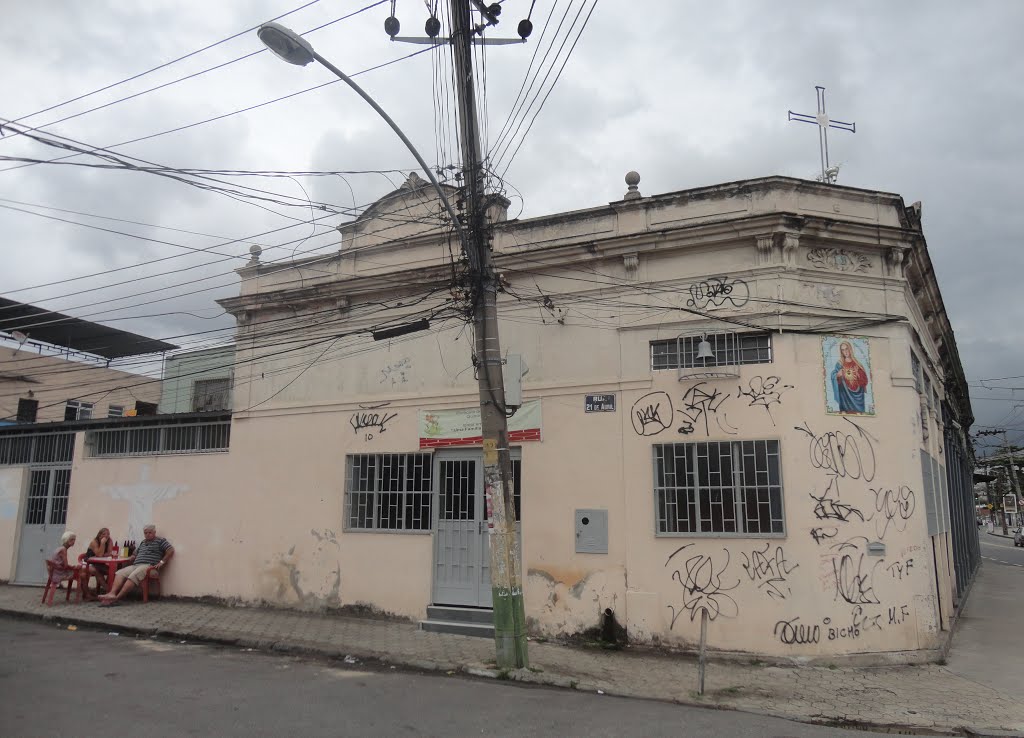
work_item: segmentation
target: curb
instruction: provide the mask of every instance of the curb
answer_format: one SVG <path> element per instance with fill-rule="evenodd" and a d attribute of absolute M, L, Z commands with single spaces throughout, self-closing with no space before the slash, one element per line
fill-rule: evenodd
<path fill-rule="evenodd" d="M 998 533 L 994 532 L 985 532 L 991 536 L 1004 538 L 1013 540 L 1014 535 Z"/>
<path fill-rule="evenodd" d="M 343 660 L 354 657 L 366 662 L 424 672 L 434 672 L 503 681 L 632 699 L 641 699 L 715 710 L 725 710 L 753 715 L 761 715 L 806 724 L 904 734 L 943 736 L 968 736 L 980 738 L 1003 738 L 1023 735 L 1019 732 L 1002 729 L 966 727 L 948 728 L 921 725 L 873 722 L 815 715 L 796 716 L 769 710 L 754 711 L 725 704 L 707 702 L 691 697 L 668 699 L 632 694 L 586 682 L 565 675 L 547 674 L 540 670 L 522 669 L 503 671 L 482 665 L 449 663 L 397 656 L 392 653 L 371 651 L 357 647 L 343 649 L 324 645 L 315 646 L 288 640 L 263 640 L 203 630 L 190 631 L 174 628 L 121 626 L 61 613 L 35 613 L 0 606 L 0 615 L 22 620 L 50 623 L 58 622 L 101 630 L 116 627 L 119 634 L 155 637 L 255 650 L 283 655 L 306 656 Z"/>

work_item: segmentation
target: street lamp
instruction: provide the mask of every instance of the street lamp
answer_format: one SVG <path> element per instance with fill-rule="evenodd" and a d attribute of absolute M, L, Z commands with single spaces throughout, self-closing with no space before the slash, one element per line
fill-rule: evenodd
<path fill-rule="evenodd" d="M 355 91 L 385 120 L 413 155 L 433 186 L 459 234 L 464 250 L 468 257 L 472 258 L 472 251 L 467 243 L 462 223 L 433 173 L 415 147 L 393 120 L 361 87 L 334 65 L 317 53 L 309 42 L 296 32 L 278 23 L 269 22 L 260 26 L 257 32 L 258 37 L 273 53 L 283 60 L 293 65 L 304 66 L 316 61 L 331 71 Z"/>
<path fill-rule="evenodd" d="M 452 35 L 462 133 L 460 137 L 463 151 L 465 184 L 468 191 L 467 216 L 469 227 L 459 218 L 434 175 L 410 141 L 379 105 L 345 74 L 314 51 L 308 41 L 279 23 L 266 23 L 257 30 L 261 41 L 286 62 L 302 66 L 316 60 L 350 86 L 387 122 L 413 155 L 432 184 L 457 230 L 475 282 L 479 281 L 479 297 L 473 301 L 476 351 L 473 362 L 478 369 L 484 485 L 488 501 L 488 518 L 493 514 L 494 528 L 490 529 L 491 581 L 497 663 L 500 669 L 528 667 L 527 642 L 521 578 L 521 561 L 514 524 L 514 503 L 507 426 L 504 404 L 503 361 L 498 337 L 497 290 L 492 255 L 484 239 L 480 201 L 482 182 L 473 85 L 472 56 L 473 33 L 469 0 L 452 0 Z M 373 338 L 386 338 L 389 332 L 377 332 Z"/>

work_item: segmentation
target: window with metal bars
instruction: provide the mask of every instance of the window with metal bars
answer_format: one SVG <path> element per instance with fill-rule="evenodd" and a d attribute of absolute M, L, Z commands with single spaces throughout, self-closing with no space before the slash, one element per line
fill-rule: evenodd
<path fill-rule="evenodd" d="M 354 530 L 429 531 L 432 526 L 431 510 L 432 496 L 432 459 L 430 454 L 416 453 L 412 454 L 375 454 L 349 455 L 346 460 L 346 511 L 345 528 Z"/>
<path fill-rule="evenodd" d="M 652 341 L 650 345 L 651 363 L 652 370 L 701 368 L 766 363 L 772 363 L 772 342 L 770 333 L 742 333 L 740 334 L 714 334 L 687 336 L 666 340 Z M 699 345 L 703 338 L 709 343 L 713 356 L 698 359 Z"/>
<path fill-rule="evenodd" d="M 193 384 L 192 411 L 197 412 L 204 412 L 224 410 L 229 409 L 230 403 L 231 379 L 227 378 L 219 378 L 217 379 L 195 380 Z"/>
<path fill-rule="evenodd" d="M 70 482 L 71 469 L 57 469 L 52 471 L 54 478 L 54 482 L 49 523 L 52 525 L 64 525 L 66 522 Z"/>
<path fill-rule="evenodd" d="M 0 435 L 0 466 L 14 465 L 45 464 L 58 464 L 72 461 L 74 449 L 75 433 L 47 433 Z"/>
<path fill-rule="evenodd" d="M 728 534 L 747 536 L 779 535 L 785 533 L 779 442 L 775 440 L 749 440 L 743 441 L 666 444 L 654 445 L 656 529 L 658 535 L 685 536 Z"/>
<path fill-rule="evenodd" d="M 138 456 L 170 454 L 196 454 L 228 451 L 230 444 L 230 420 L 202 423 L 131 426 L 120 428 L 103 428 L 86 432 L 86 454 L 91 457 Z"/>

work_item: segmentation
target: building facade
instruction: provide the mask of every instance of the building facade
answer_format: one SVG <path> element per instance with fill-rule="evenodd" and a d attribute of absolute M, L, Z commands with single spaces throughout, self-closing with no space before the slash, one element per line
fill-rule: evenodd
<path fill-rule="evenodd" d="M 231 402 L 235 351 L 233 344 L 177 353 L 165 358 L 159 406 L 159 412 L 163 414 L 198 412 L 219 412 L 231 409 Z"/>
<path fill-rule="evenodd" d="M 491 242 L 502 285 L 499 306 L 507 385 L 523 390 L 508 411 L 528 621 L 533 633 L 563 637 L 593 629 L 609 611 L 634 642 L 686 647 L 695 643 L 706 611 L 710 648 L 794 660 L 851 658 L 937 659 L 978 563 L 966 430 L 972 421 L 964 377 L 920 226 L 920 209 L 891 194 L 773 177 L 647 197 L 632 188 L 624 199 L 601 207 L 522 221 L 505 221 L 501 202 L 490 212 Z M 78 434 L 69 517 L 77 527 L 128 528 L 150 515 L 179 551 L 168 584 L 177 593 L 312 608 L 358 605 L 413 619 L 424 619 L 429 604 L 486 609 L 490 604 L 487 506 L 482 485 L 478 395 L 467 316 L 468 287 L 457 241 L 436 224 L 438 204 L 431 190 L 413 178 L 343 229 L 341 250 L 327 259 L 243 267 L 240 295 L 221 302 L 238 320 L 230 446 L 144 454 L 97 454 L 98 435 Z"/>

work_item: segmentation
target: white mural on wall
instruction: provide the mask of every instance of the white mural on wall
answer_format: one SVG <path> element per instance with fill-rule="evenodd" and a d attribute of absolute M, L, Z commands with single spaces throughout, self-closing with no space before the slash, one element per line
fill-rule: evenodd
<path fill-rule="evenodd" d="M 173 498 L 189 489 L 188 485 L 172 483 L 156 483 L 150 481 L 151 467 L 143 464 L 140 474 L 140 482 L 124 485 L 103 486 L 101 489 L 113 499 L 130 501 L 130 505 L 127 537 L 136 540 L 143 539 L 143 527 L 154 521 L 153 516 L 154 506 L 156 502 Z"/>
<path fill-rule="evenodd" d="M 0 470 L 0 520 L 13 520 L 17 519 L 23 477 L 21 469 Z"/>

